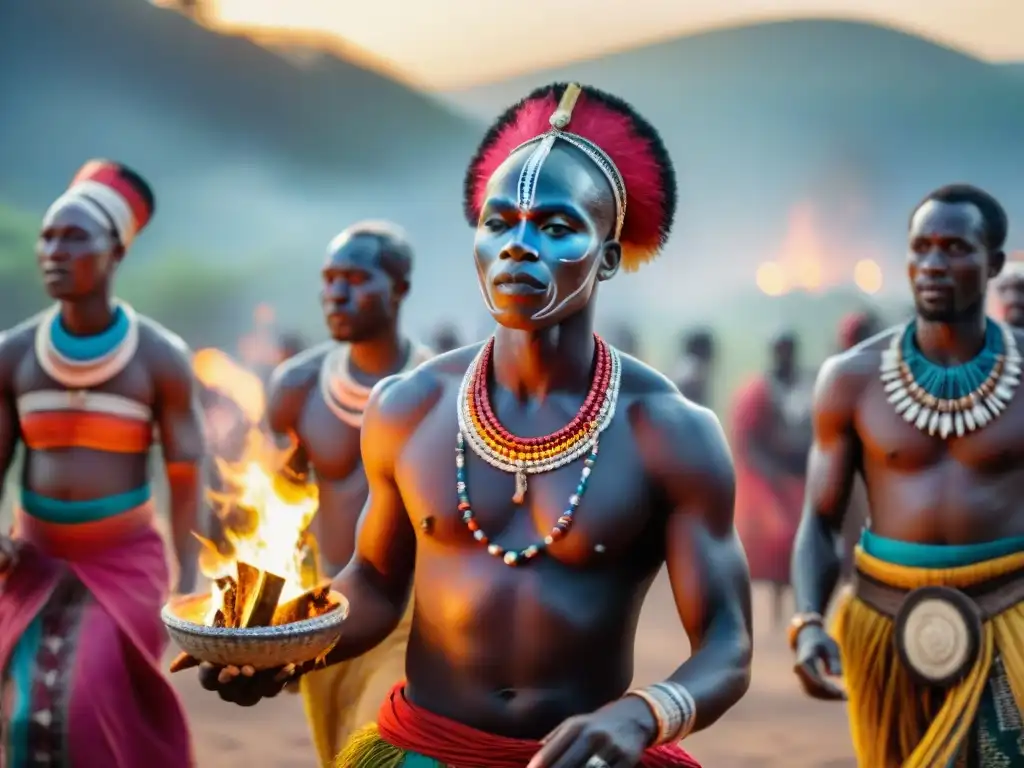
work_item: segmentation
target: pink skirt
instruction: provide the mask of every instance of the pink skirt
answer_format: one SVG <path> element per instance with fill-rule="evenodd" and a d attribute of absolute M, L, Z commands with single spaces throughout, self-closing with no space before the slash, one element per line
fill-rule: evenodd
<path fill-rule="evenodd" d="M 59 526 L 19 512 L 16 536 L 25 543 L 16 566 L 0 587 L 0 669 L 6 670 L 0 713 L 2 764 L 10 768 L 35 765 L 117 768 L 186 768 L 195 765 L 183 707 L 160 667 L 168 639 L 159 614 L 167 596 L 168 573 L 164 541 L 153 525 L 153 509 L 149 503 L 105 521 Z"/>

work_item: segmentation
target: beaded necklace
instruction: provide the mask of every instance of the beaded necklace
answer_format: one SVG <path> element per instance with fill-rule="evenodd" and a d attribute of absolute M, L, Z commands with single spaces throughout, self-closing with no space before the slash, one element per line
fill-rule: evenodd
<path fill-rule="evenodd" d="M 372 386 L 367 386 L 357 382 L 351 374 L 350 355 L 350 343 L 340 343 L 325 356 L 320 368 L 319 383 L 321 397 L 338 419 L 356 429 L 360 429 L 366 404 L 372 391 Z M 426 347 L 410 342 L 406 363 L 395 375 L 407 372 L 431 358 L 433 354 Z"/>
<path fill-rule="evenodd" d="M 56 305 L 45 313 L 36 329 L 34 346 L 37 360 L 48 376 L 69 389 L 85 389 L 97 386 L 111 379 L 125 369 L 138 349 L 139 336 L 137 315 L 127 303 L 115 300 L 112 326 L 98 334 L 84 337 L 72 336 L 62 325 L 60 317 L 60 305 Z"/>
<path fill-rule="evenodd" d="M 476 540 L 487 547 L 490 553 L 511 567 L 534 558 L 548 546 L 568 533 L 575 513 L 584 495 L 597 457 L 600 434 L 609 426 L 614 415 L 621 381 L 621 361 L 617 351 L 595 334 L 595 370 L 590 389 L 577 415 L 562 429 L 543 437 L 521 438 L 513 435 L 500 424 L 491 407 L 487 384 L 494 343 L 493 337 L 486 343 L 466 373 L 460 389 L 458 407 L 459 430 L 456 447 L 456 487 L 461 518 Z M 528 475 L 550 472 L 585 456 L 580 480 L 563 513 L 557 520 L 550 533 L 539 542 L 517 550 L 508 550 L 491 541 L 476 521 L 469 498 L 464 448 L 467 444 L 474 453 L 491 466 L 516 476 L 515 504 L 525 502 Z"/>
<path fill-rule="evenodd" d="M 937 434 L 943 439 L 954 433 L 959 437 L 983 427 L 997 418 L 1010 403 L 1020 382 L 1021 356 L 1012 330 L 1009 326 L 987 319 L 984 347 L 975 358 L 957 366 L 944 367 L 927 360 L 915 342 L 916 323 L 912 321 L 893 337 L 888 349 L 883 351 L 880 372 L 889 401 L 904 420 L 930 435 Z"/>

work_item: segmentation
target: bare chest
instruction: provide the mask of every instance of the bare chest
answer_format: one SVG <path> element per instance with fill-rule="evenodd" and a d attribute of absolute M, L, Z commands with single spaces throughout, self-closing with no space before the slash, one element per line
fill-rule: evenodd
<path fill-rule="evenodd" d="M 1002 414 L 982 428 L 959 437 L 952 435 L 944 439 L 921 430 L 901 416 L 888 401 L 881 384 L 877 382 L 871 385 L 858 409 L 856 426 L 863 446 L 865 466 L 902 472 L 919 471 L 950 463 L 960 472 L 965 470 L 981 475 L 996 475 L 1018 470 L 1024 460 L 1024 402 L 1019 394 Z"/>
<path fill-rule="evenodd" d="M 490 466 L 466 445 L 464 451 L 465 489 L 457 488 L 456 445 L 458 426 L 453 404 L 450 414 L 436 414 L 408 442 L 397 468 L 397 481 L 422 547 L 451 546 L 484 549 L 493 542 L 503 551 L 519 551 L 532 545 L 544 547 L 541 555 L 575 567 L 597 567 L 634 559 L 648 560 L 660 551 L 656 504 L 637 457 L 627 422 L 618 418 L 602 436 L 598 454 L 584 483 L 585 457 L 550 472 L 528 476 L 525 497 L 521 504 L 513 500 L 517 489 L 515 476 Z M 542 544 L 556 524 L 572 507 L 572 523 L 567 532 L 552 543 Z M 466 521 L 466 509 L 460 509 L 460 489 L 464 491 L 471 507 L 473 527 Z"/>
<path fill-rule="evenodd" d="M 342 480 L 361 468 L 360 443 L 360 433 L 357 428 L 341 420 L 327 405 L 318 391 L 314 389 L 307 398 L 299 418 L 297 434 L 313 468 L 319 477 L 329 480 Z"/>

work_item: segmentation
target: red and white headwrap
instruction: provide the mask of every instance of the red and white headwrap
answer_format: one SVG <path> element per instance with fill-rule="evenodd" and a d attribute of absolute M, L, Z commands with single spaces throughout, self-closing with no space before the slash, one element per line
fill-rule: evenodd
<path fill-rule="evenodd" d="M 90 160 L 76 174 L 67 191 L 52 204 L 47 215 L 66 205 L 74 203 L 94 216 L 104 226 L 112 226 L 122 245 L 127 248 L 137 235 L 148 223 L 153 213 L 152 194 L 139 177 L 119 164 L 105 160 Z"/>

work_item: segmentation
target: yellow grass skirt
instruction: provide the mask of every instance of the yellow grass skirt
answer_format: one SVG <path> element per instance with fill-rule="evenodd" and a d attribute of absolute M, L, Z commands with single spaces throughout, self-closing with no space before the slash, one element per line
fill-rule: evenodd
<path fill-rule="evenodd" d="M 833 631 L 841 649 L 853 743 L 859 766 L 866 768 L 944 768 L 957 756 L 975 720 L 996 652 L 1001 656 L 1017 707 L 1024 711 L 1024 604 L 1019 604 L 983 624 L 979 656 L 964 680 L 942 693 L 916 685 L 902 665 L 896 650 L 893 621 L 851 594 L 837 609 Z M 855 554 L 857 568 L 869 577 L 895 588 L 910 590 L 926 586 L 940 586 L 962 589 L 987 582 L 1024 568 L 1024 553 L 1017 553 L 973 565 L 944 569 L 929 569 L 900 566 L 872 557 L 858 547 Z"/>
<path fill-rule="evenodd" d="M 405 677 L 405 658 L 412 616 L 411 603 L 400 625 L 383 643 L 362 656 L 306 674 L 300 678 L 299 684 L 308 723 L 321 767 L 328 768 L 335 764 L 335 757 L 353 734 L 376 720 L 377 713 L 392 687 Z M 382 761 L 382 768 L 390 764 Z"/>

